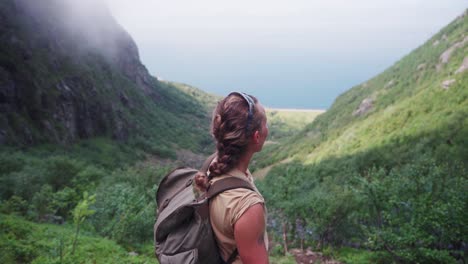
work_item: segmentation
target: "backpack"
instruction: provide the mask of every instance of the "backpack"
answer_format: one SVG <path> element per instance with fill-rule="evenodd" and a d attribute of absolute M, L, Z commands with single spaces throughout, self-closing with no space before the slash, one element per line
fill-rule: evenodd
<path fill-rule="evenodd" d="M 226 263 L 222 260 L 210 222 L 209 211 L 209 200 L 218 194 L 230 189 L 241 188 L 253 190 L 251 186 L 246 182 L 235 177 L 231 177 L 217 181 L 207 188 L 209 189 L 200 195 L 193 187 L 194 181 L 194 177 L 199 171 L 195 169 L 186 167 L 180 167 L 167 174 L 161 181 L 156 194 L 157 212 L 157 218 L 154 227 L 154 232 L 155 254 L 161 264 L 195 264 L 200 263 L 209 264 L 232 263 L 238 254 L 237 249 L 231 254 Z M 212 154 L 204 163 L 200 171 L 206 174 L 208 170 L 209 166 L 216 155 Z"/>

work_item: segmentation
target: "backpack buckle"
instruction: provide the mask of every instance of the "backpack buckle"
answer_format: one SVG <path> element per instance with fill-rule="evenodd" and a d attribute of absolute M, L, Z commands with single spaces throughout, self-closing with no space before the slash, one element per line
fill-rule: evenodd
<path fill-rule="evenodd" d="M 160 211 L 165 208 L 169 205 L 170 199 L 168 198 L 169 199 L 165 199 L 163 203 Z"/>
<path fill-rule="evenodd" d="M 193 180 L 191 177 L 186 183 L 186 187 L 188 187 L 192 185 L 193 181 Z"/>

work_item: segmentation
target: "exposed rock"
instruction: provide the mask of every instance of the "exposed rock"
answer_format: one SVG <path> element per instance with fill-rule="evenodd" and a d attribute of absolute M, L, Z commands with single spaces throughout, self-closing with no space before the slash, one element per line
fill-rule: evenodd
<path fill-rule="evenodd" d="M 73 91 L 64 80 L 55 86 L 60 93 L 57 101 L 55 102 L 54 119 L 63 125 L 65 129 L 65 133 L 61 139 L 61 143 L 74 142 L 77 138 L 77 130 L 76 119 L 77 115 L 74 100 L 76 96 Z"/>
<path fill-rule="evenodd" d="M 426 68 L 426 64 L 424 63 L 422 63 L 418 65 L 417 68 L 418 71 L 424 70 Z"/>
<path fill-rule="evenodd" d="M 6 131 L 2 130 L 0 130 L 0 145 L 2 145 L 6 143 Z"/>
<path fill-rule="evenodd" d="M 1 65 L 0 68 L 0 105 L 3 104 L 13 103 L 16 91 L 16 89 L 15 84 L 9 71 L 3 67 Z"/>
<path fill-rule="evenodd" d="M 24 141 L 28 144 L 30 144 L 34 143 L 34 139 L 30 128 L 27 126 L 25 126 L 21 132 L 22 132 Z"/>
<path fill-rule="evenodd" d="M 466 57 L 465 57 L 461 65 L 457 70 L 456 72 L 455 70 L 455 74 L 461 73 L 467 70 L 468 68 L 468 56 Z"/>
<path fill-rule="evenodd" d="M 114 111 L 117 115 L 113 118 L 114 124 L 113 123 L 114 130 L 112 136 L 115 139 L 119 141 L 126 141 L 129 135 L 129 125 L 123 117 L 123 113 L 120 109 L 119 111 L 114 105 Z"/>
<path fill-rule="evenodd" d="M 385 89 L 390 88 L 393 86 L 394 86 L 395 82 L 394 80 L 390 80 L 384 87 Z"/>
<path fill-rule="evenodd" d="M 457 42 L 454 44 L 440 55 L 439 59 L 439 63 L 436 67 L 438 72 L 440 70 L 444 64 L 448 63 L 452 54 L 455 50 L 464 46 L 464 44 L 468 42 L 468 36 L 467 36 L 461 41 Z"/>
<path fill-rule="evenodd" d="M 118 66 L 128 78 L 137 84 L 139 88 L 149 95 L 155 92 L 151 87 L 151 78 L 146 68 L 140 61 L 139 56 L 138 49 L 135 43 L 131 37 L 125 32 L 123 32 L 121 38 L 122 38 L 119 42 L 119 48 L 121 51 L 119 55 L 116 59 L 116 62 Z"/>
<path fill-rule="evenodd" d="M 295 255 L 303 252 L 302 251 L 301 249 L 291 249 L 290 252 L 291 253 Z"/>
<path fill-rule="evenodd" d="M 50 122 L 51 121 L 46 120 L 42 120 L 41 125 L 42 126 L 41 129 L 47 133 L 50 139 L 51 138 L 53 141 L 54 142 L 60 142 L 60 138 L 57 132 Z"/>
<path fill-rule="evenodd" d="M 120 98 L 121 103 L 125 106 L 129 106 L 129 100 L 127 96 L 124 92 L 120 92 L 119 96 Z"/>
<path fill-rule="evenodd" d="M 457 17 L 457 21 L 461 22 L 462 20 L 463 22 L 464 17 L 468 15 L 468 9 L 465 9 L 465 10 L 461 15 Z"/>
<path fill-rule="evenodd" d="M 432 45 L 435 46 L 439 45 L 440 41 L 439 40 L 435 40 Z"/>
<path fill-rule="evenodd" d="M 321 135 L 320 131 L 312 130 L 311 130 L 306 133 L 306 137 L 307 137 L 311 139 L 315 139 L 320 137 Z"/>
<path fill-rule="evenodd" d="M 136 256 L 140 255 L 136 252 L 133 251 L 128 253 L 130 256 Z"/>
<path fill-rule="evenodd" d="M 367 98 L 363 100 L 357 110 L 356 109 L 353 113 L 354 116 L 359 116 L 363 115 L 367 113 L 373 108 L 373 104 L 374 100 L 371 98 Z"/>
<path fill-rule="evenodd" d="M 444 90 L 448 90 L 450 86 L 456 82 L 456 80 L 454 79 L 448 79 L 450 80 L 446 80 L 442 82 L 442 87 Z"/>
<path fill-rule="evenodd" d="M 40 220 L 41 222 L 45 222 L 48 223 L 61 225 L 65 223 L 64 217 L 51 214 L 45 214 Z"/>

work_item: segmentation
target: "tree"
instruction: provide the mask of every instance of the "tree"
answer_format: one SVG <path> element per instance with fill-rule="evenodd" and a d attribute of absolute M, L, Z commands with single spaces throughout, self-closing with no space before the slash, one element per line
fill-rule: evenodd
<path fill-rule="evenodd" d="M 73 255 L 76 247 L 79 233 L 81 225 L 86 219 L 89 216 L 93 215 L 96 211 L 88 208 L 96 202 L 95 195 L 88 196 L 88 192 L 84 192 L 83 196 L 83 200 L 79 202 L 73 211 L 73 215 L 74 223 L 76 227 L 75 237 L 74 238 L 72 250 L 72 255 Z"/>

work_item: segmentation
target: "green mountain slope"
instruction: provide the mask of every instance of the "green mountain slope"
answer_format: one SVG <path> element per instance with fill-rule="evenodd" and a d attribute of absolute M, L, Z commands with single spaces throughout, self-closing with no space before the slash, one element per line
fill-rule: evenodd
<path fill-rule="evenodd" d="M 138 147 L 146 146 L 148 151 L 164 156 L 172 155 L 169 149 L 174 147 L 201 152 L 210 140 L 208 134 L 209 114 L 203 102 L 177 89 L 173 84 L 159 81 L 150 75 L 139 59 L 138 50 L 130 36 L 117 24 L 103 3 L 49 0 L 39 3 L 24 0 L 16 1 L 7 0 L 0 3 L 0 88 L 0 145 L 36 145 L 40 143 L 53 143 L 68 144 L 97 136 L 110 138 L 123 142 L 128 142 Z"/>
<path fill-rule="evenodd" d="M 468 17 L 466 12 L 422 45 L 381 74 L 339 96 L 327 112 L 319 116 L 301 132 L 284 144 L 268 146 L 257 158 L 258 168 L 276 164 L 260 184 L 272 209 L 272 217 L 289 223 L 291 239 L 297 243 L 305 234 L 299 234 L 296 229 L 298 220 L 306 228 L 309 243 L 316 246 L 333 245 L 351 245 L 386 252 L 386 256 L 397 262 L 413 262 L 418 259 L 423 262 L 454 261 L 463 251 L 460 243 L 468 241 L 466 231 L 468 227 L 467 202 L 468 132 Z"/>
<path fill-rule="evenodd" d="M 420 133 L 428 133 L 439 128 L 451 132 L 443 141 L 463 140 L 463 122 L 466 122 L 467 100 L 467 76 L 466 71 L 456 72 L 464 66 L 466 70 L 467 58 L 468 28 L 466 15 L 460 17 L 420 47 L 381 74 L 351 89 L 338 97 L 328 111 L 319 117 L 297 136 L 281 148 L 281 152 L 274 160 L 293 157 L 303 161 L 312 162 L 329 156 L 349 154 L 360 151 L 375 145 L 381 145 L 397 138 Z M 446 63 L 442 62 L 442 54 L 452 50 L 450 57 Z M 443 88 L 443 83 L 448 80 L 455 80 L 448 88 Z M 361 111 L 365 108 L 366 102 L 371 102 L 367 111 Z M 452 123 L 460 129 L 448 127 Z M 315 148 L 320 144 L 320 149 Z"/>
<path fill-rule="evenodd" d="M 189 85 L 160 81 L 150 75 L 139 59 L 138 50 L 132 39 L 114 20 L 102 2 L 93 0 L 48 0 L 42 1 L 9 0 L 0 2 L 0 230 L 0 263 L 157 263 L 153 253 L 153 231 L 156 204 L 154 197 L 158 182 L 169 170 L 177 165 L 198 165 L 203 156 L 212 149 L 212 141 L 209 135 L 210 114 L 217 98 Z M 88 215 L 78 224 L 74 214 L 84 201 L 87 193 L 96 198 L 93 203 L 89 202 Z M 75 248 L 72 242 L 79 232 L 79 238 Z"/>

